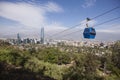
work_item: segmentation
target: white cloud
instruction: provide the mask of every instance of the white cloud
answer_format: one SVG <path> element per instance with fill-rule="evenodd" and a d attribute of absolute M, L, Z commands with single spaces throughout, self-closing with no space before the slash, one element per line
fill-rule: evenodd
<path fill-rule="evenodd" d="M 7 2 L 3 2 L 1 3 L 0 4 L 0 16 L 13 20 L 18 22 L 22 24 L 23 25 L 31 27 L 37 27 L 41 25 L 43 22 L 44 24 L 45 18 L 44 13 L 45 15 L 44 10 L 41 9 L 43 8 L 38 8 L 30 4 L 24 3 L 13 3 Z"/>
<path fill-rule="evenodd" d="M 116 31 L 110 30 L 98 30 L 97 32 L 109 33 L 116 33 Z"/>
<path fill-rule="evenodd" d="M 48 12 L 61 12 L 63 10 L 60 6 L 55 3 L 51 2 L 48 2 L 48 3 L 41 6 L 31 4 L 23 2 L 16 3 L 6 2 L 1 2 L 0 5 L 0 16 L 4 17 L 8 19 L 16 21 L 20 23 L 25 26 L 32 27 L 40 27 L 42 25 L 48 23 L 46 22 L 46 18 L 45 14 Z"/>
<path fill-rule="evenodd" d="M 55 11 L 56 12 L 63 12 L 63 9 L 57 5 L 57 4 L 52 2 L 48 2 L 45 6 L 45 9 L 51 12 Z"/>
<path fill-rule="evenodd" d="M 82 6 L 83 8 L 87 8 L 93 6 L 95 4 L 96 0 L 85 0 L 84 4 Z"/>
<path fill-rule="evenodd" d="M 55 22 L 54 23 L 48 22 L 52 24 L 48 24 L 47 19 L 47 18 L 46 14 L 50 12 L 62 12 L 63 10 L 59 5 L 53 2 L 49 2 L 44 4 L 36 5 L 31 3 L 25 2 L 27 3 L 23 2 L 19 2 L 15 3 L 9 2 L 1 2 L 0 5 L 0 15 L 1 17 L 9 19 L 17 22 L 19 24 L 17 25 L 4 25 L 0 30 L 0 34 L 5 35 L 9 35 L 14 34 L 14 35 L 19 32 L 19 33 L 27 35 L 28 34 L 32 34 L 28 36 L 34 36 L 34 34 L 40 33 L 40 29 L 41 27 L 45 27 L 45 30 L 48 30 L 49 32 L 55 30 L 61 29 L 61 30 L 65 29 L 64 26 L 59 23 Z M 0 26 L 2 26 L 1 24 Z"/>
<path fill-rule="evenodd" d="M 120 34 L 120 24 L 114 24 L 112 25 L 103 25 L 102 28 L 98 29 L 97 32 L 100 32 L 113 34 Z"/>
<path fill-rule="evenodd" d="M 60 31 L 68 28 L 65 28 L 61 23 L 55 22 L 50 23 L 52 24 L 45 25 L 45 28 L 47 28 L 46 31 Z"/>
<path fill-rule="evenodd" d="M 115 24 L 103 25 L 102 25 L 98 27 L 96 27 L 96 34 L 97 32 L 96 36 L 96 40 L 108 41 L 119 40 L 120 40 L 120 36 L 119 38 L 120 32 L 120 24 L 116 24 L 114 23 Z"/>

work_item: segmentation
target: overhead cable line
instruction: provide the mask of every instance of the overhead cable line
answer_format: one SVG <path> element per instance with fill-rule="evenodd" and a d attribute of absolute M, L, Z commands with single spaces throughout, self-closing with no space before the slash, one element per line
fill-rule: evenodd
<path fill-rule="evenodd" d="M 114 8 L 103 13 L 96 16 L 90 19 L 94 19 L 100 17 L 104 15 L 117 9 L 120 8 L 120 6 L 118 6 Z"/>
<path fill-rule="evenodd" d="M 73 33 L 76 33 L 76 31 L 66 34 L 62 35 L 60 35 L 64 37 Z M 79 31 L 80 32 L 83 30 L 81 29 Z M 78 32 L 78 31 L 77 31 L 77 32 Z M 59 37 L 60 37 L 60 36 L 59 36 Z"/>
<path fill-rule="evenodd" d="M 115 10 L 119 8 L 120 8 L 120 6 L 118 6 L 116 7 L 111 9 L 103 13 L 96 16 L 92 18 L 91 19 L 90 21 L 97 18 L 102 16 Z M 81 25 L 82 24 L 84 23 L 82 23 L 72 26 L 71 27 L 60 32 L 56 33 L 49 37 L 52 37 L 60 34 L 64 32 L 74 28 Z"/>
<path fill-rule="evenodd" d="M 94 26 L 91 27 L 97 27 L 106 23 L 114 21 L 118 19 L 120 19 L 120 17 L 116 17 L 116 18 L 111 19 L 107 21 L 100 23 Z M 78 30 L 74 32 L 69 33 L 62 36 L 64 37 L 73 33 L 81 32 L 83 30 L 81 29 L 79 30 Z"/>
<path fill-rule="evenodd" d="M 49 37 L 52 37 L 59 34 L 69 30 L 81 25 L 82 23 L 75 25 L 71 27 L 60 32 L 56 33 Z"/>
<path fill-rule="evenodd" d="M 106 23 L 119 19 L 120 17 L 116 17 L 116 18 L 111 19 L 107 21 L 103 22 L 99 24 L 97 24 L 94 26 L 91 27 L 95 27 Z"/>

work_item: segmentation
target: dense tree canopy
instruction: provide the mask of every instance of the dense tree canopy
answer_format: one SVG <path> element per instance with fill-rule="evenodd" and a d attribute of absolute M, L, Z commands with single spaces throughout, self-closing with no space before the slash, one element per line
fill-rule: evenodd
<path fill-rule="evenodd" d="M 6 77 L 4 76 L 9 76 L 10 79 L 11 75 L 8 75 L 9 73 L 14 75 L 16 69 L 17 73 L 19 73 L 20 72 L 25 75 L 30 76 L 33 74 L 35 75 L 30 79 L 34 78 L 34 80 L 48 80 L 55 80 L 53 79 L 60 80 L 119 80 L 120 78 L 120 41 L 117 42 L 113 45 L 108 48 L 94 47 L 76 47 L 61 45 L 57 47 L 41 47 L 41 45 L 23 45 L 25 46 L 19 45 L 20 46 L 14 45 L 10 45 L 10 44 L 6 42 L 0 41 L 0 68 L 1 70 L 0 75 L 2 80 L 8 80 L 4 78 Z M 3 66 L 7 66 L 8 64 L 9 68 L 10 69 L 1 69 L 5 67 L 1 67 Z M 24 49 L 20 48 L 23 47 Z M 20 74 L 16 74 L 19 75 L 21 75 Z"/>

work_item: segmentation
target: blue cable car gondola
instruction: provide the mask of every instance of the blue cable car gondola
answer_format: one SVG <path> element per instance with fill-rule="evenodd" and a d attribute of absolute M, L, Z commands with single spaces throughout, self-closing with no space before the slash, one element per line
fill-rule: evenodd
<path fill-rule="evenodd" d="M 84 38 L 93 39 L 95 38 L 96 34 L 96 33 L 95 29 L 91 27 L 86 27 L 88 28 L 85 28 L 83 33 L 84 37 Z"/>
<path fill-rule="evenodd" d="M 87 28 L 85 28 L 83 34 L 84 38 L 90 39 L 94 39 L 96 35 L 96 32 L 94 28 L 92 27 L 88 27 L 88 23 L 86 24 Z M 87 22 L 91 20 L 92 19 L 87 18 L 87 20 L 86 18 Z"/>

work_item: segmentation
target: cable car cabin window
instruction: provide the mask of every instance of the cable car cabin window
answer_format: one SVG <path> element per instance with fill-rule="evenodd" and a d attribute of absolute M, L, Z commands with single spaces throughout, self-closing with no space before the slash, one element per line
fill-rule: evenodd
<path fill-rule="evenodd" d="M 87 28 L 85 28 L 84 33 L 89 33 L 91 31 Z"/>
<path fill-rule="evenodd" d="M 91 30 L 90 34 L 92 35 L 96 35 L 95 29 L 91 28 Z"/>

